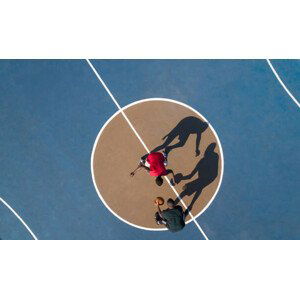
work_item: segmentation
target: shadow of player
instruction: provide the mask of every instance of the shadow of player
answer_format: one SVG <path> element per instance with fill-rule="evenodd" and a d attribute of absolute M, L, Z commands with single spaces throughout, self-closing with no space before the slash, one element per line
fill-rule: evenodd
<path fill-rule="evenodd" d="M 208 123 L 204 122 L 197 118 L 192 116 L 190 116 L 181 120 L 167 135 L 162 138 L 162 140 L 165 140 L 164 143 L 152 150 L 151 152 L 156 152 L 160 151 L 164 149 L 167 155 L 172 150 L 176 148 L 183 147 L 191 134 L 197 134 L 195 150 L 196 156 L 200 155 L 199 144 L 200 146 L 201 135 L 208 127 Z M 170 145 L 177 136 L 179 140 L 179 142 L 173 145 Z"/>
<path fill-rule="evenodd" d="M 180 173 L 175 175 L 175 183 L 178 183 L 183 180 L 188 180 L 192 178 L 198 172 L 198 178 L 188 183 L 183 186 L 183 190 L 179 196 L 175 201 L 176 204 L 178 204 L 180 200 L 179 197 L 182 198 L 187 195 L 190 196 L 194 193 L 194 196 L 190 204 L 187 209 L 188 211 L 192 210 L 194 204 L 199 197 L 203 189 L 207 186 L 214 181 L 218 174 L 218 167 L 219 155 L 213 151 L 216 147 L 216 143 L 211 143 L 207 148 L 205 152 L 204 156 L 197 164 L 192 172 L 188 175 L 184 176 Z"/>

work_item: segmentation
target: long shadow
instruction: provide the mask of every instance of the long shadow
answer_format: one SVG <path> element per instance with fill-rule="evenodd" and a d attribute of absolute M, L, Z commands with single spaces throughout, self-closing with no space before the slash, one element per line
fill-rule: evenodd
<path fill-rule="evenodd" d="M 197 118 L 192 116 L 190 116 L 181 120 L 167 135 L 162 138 L 162 140 L 165 140 L 164 143 L 158 146 L 150 152 L 157 152 L 165 149 L 166 154 L 170 154 L 170 151 L 176 148 L 183 147 L 191 134 L 197 134 L 195 149 L 196 156 L 200 155 L 199 144 L 200 146 L 201 135 L 208 127 L 208 123 L 204 122 Z M 177 136 L 179 140 L 179 142 L 173 145 L 170 145 Z"/>
<path fill-rule="evenodd" d="M 206 149 L 204 156 L 197 164 L 193 171 L 189 175 L 184 176 L 180 173 L 175 175 L 175 182 L 178 183 L 183 180 L 188 180 L 192 178 L 197 172 L 198 178 L 184 185 L 183 190 L 179 196 L 175 201 L 176 204 L 178 204 L 180 200 L 179 197 L 182 198 L 187 195 L 190 196 L 194 193 L 194 196 L 187 210 L 190 211 L 192 210 L 193 206 L 199 197 L 203 189 L 214 181 L 218 174 L 218 166 L 219 156 L 214 150 L 216 146 L 216 143 L 211 143 Z"/>

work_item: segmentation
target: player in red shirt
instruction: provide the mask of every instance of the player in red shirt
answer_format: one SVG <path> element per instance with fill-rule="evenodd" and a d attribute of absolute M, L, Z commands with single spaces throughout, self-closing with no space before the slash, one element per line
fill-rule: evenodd
<path fill-rule="evenodd" d="M 155 176 L 157 180 L 155 180 L 157 185 L 160 186 L 164 183 L 163 182 L 162 176 L 165 176 L 171 173 L 174 175 L 173 171 L 170 169 L 166 169 L 167 163 L 167 158 L 165 153 L 155 152 L 153 152 L 143 157 L 140 162 L 137 168 L 132 172 L 129 174 L 133 177 L 134 176 L 136 171 L 143 168 L 147 170 L 151 176 Z"/>

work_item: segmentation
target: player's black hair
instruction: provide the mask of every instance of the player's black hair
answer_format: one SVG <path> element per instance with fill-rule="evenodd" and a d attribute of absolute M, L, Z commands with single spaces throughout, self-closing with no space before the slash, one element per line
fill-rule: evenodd
<path fill-rule="evenodd" d="M 167 205 L 172 208 L 175 206 L 175 201 L 171 198 L 170 197 L 167 201 Z"/>
<path fill-rule="evenodd" d="M 158 176 L 155 181 L 158 186 L 161 186 L 163 184 L 163 180 L 161 176 Z"/>

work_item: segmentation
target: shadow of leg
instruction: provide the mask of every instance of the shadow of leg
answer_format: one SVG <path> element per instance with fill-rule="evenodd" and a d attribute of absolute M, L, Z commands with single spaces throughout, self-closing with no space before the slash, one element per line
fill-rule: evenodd
<path fill-rule="evenodd" d="M 189 214 L 189 209 L 187 208 L 184 212 L 184 221 L 186 218 Z"/>
<path fill-rule="evenodd" d="M 175 202 L 175 205 L 178 205 L 180 201 L 180 199 L 181 199 L 187 195 L 187 193 L 184 189 L 184 191 L 180 193 L 179 197 L 176 198 L 174 202 Z"/>
<path fill-rule="evenodd" d="M 183 147 L 185 145 L 186 141 L 186 139 L 182 140 L 181 140 L 177 143 L 173 145 L 169 146 L 168 145 L 165 149 L 166 154 L 168 155 L 170 152 L 172 150 L 179 147 Z"/>
<path fill-rule="evenodd" d="M 192 210 L 193 206 L 199 197 L 202 191 L 203 190 L 200 190 L 196 192 L 189 206 L 188 207 L 188 211 L 190 212 Z"/>
<path fill-rule="evenodd" d="M 174 139 L 175 138 L 171 137 L 168 136 L 164 143 L 158 146 L 152 150 L 151 149 L 151 153 L 153 152 L 157 152 L 165 149 Z"/>

